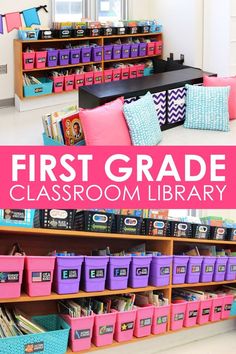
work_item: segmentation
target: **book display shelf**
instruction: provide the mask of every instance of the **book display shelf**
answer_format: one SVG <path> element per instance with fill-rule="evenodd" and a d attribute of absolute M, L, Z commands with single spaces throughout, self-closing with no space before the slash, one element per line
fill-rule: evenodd
<path fill-rule="evenodd" d="M 152 236 L 99 233 L 76 231 L 70 231 L 15 227 L 0 227 L 0 238 L 1 236 L 0 250 L 1 254 L 7 254 L 13 243 L 19 243 L 28 255 L 40 256 L 48 254 L 56 245 L 57 249 L 79 252 L 77 254 L 90 255 L 91 250 L 105 248 L 108 246 L 113 250 L 128 249 L 145 242 L 147 250 L 158 251 L 165 255 L 174 255 L 184 251 L 188 245 L 198 245 L 202 244 L 212 246 L 218 246 L 228 248 L 235 252 L 236 250 L 236 241 L 223 241 L 181 238 Z M 22 292 L 20 298 L 6 298 L 0 300 L 0 304 L 17 304 L 18 308 L 34 316 L 46 314 L 53 314 L 57 313 L 57 301 L 67 299 L 104 296 L 129 293 L 137 293 L 145 291 L 161 290 L 171 304 L 172 293 L 173 289 L 180 288 L 190 288 L 214 290 L 220 285 L 225 285 L 236 284 L 236 280 L 204 283 L 182 284 L 173 284 L 171 275 L 170 285 L 159 287 L 149 286 L 145 288 L 128 288 L 124 290 L 107 290 L 100 292 L 90 292 L 80 291 L 76 294 L 70 294 L 60 295 L 52 292 L 50 296 L 31 297 Z M 154 335 L 142 338 L 133 338 L 131 342 L 133 342 L 154 337 Z M 170 321 L 168 321 L 168 328 L 166 334 L 171 334 Z M 121 344 L 114 341 L 111 346 L 116 346 Z M 92 345 L 91 351 L 100 349 Z M 67 353 L 72 353 L 70 348 Z M 233 316 L 228 319 L 233 319 Z M 181 330 L 188 329 L 187 327 Z M 211 324 L 212 322 L 206 323 Z"/>
<path fill-rule="evenodd" d="M 105 36 L 93 37 L 70 38 L 60 39 L 62 38 L 45 40 L 20 40 L 18 39 L 14 41 L 15 78 L 15 93 L 19 98 L 20 100 L 32 98 L 39 96 L 39 90 L 36 95 L 34 94 L 27 96 L 24 94 L 23 83 L 23 75 L 25 74 L 39 78 L 47 78 L 50 76 L 50 72 L 57 70 L 68 70 L 83 67 L 87 67 L 93 65 L 100 65 L 102 72 L 102 80 L 93 78 L 99 83 L 106 82 L 104 71 L 109 68 L 112 64 L 121 63 L 131 63 L 135 65 L 138 64 L 146 59 L 150 59 L 161 55 L 162 49 L 162 33 L 140 33 L 138 34 L 132 34 Z M 58 65 L 53 66 L 52 63 L 48 67 L 48 53 L 46 58 L 37 58 L 37 53 L 47 52 L 47 48 L 55 49 L 60 51 L 66 48 L 69 44 L 73 47 L 81 47 L 87 43 L 95 44 L 103 49 L 99 56 L 101 57 L 92 54 L 90 61 L 77 60 L 77 64 L 72 64 L 73 60 L 69 59 L 69 64 L 64 59 L 62 54 L 62 60 L 57 62 Z M 123 43 L 128 38 L 132 39 L 139 38 L 149 39 L 152 43 L 145 48 L 138 49 L 138 44 L 133 50 L 135 50 L 136 54 L 132 54 L 132 47 L 129 51 L 129 54 L 119 55 L 114 54 L 108 59 L 104 53 L 104 46 L 109 47 L 109 43 L 116 43 L 116 41 L 120 39 Z M 23 59 L 23 55 L 27 50 L 29 48 L 36 53 L 36 60 L 38 60 L 38 65 L 30 65 L 34 59 Z M 44 95 L 53 95 L 57 93 L 61 93 L 70 92 L 77 89 L 75 85 L 74 85 L 73 89 L 57 90 L 50 92 L 45 91 Z M 158 49 L 153 45 L 156 43 L 161 43 L 161 47 Z M 25 66 L 23 60 L 27 61 Z"/>

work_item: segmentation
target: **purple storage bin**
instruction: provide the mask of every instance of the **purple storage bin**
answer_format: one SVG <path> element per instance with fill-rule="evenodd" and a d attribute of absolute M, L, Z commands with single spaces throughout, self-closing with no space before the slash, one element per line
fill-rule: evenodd
<path fill-rule="evenodd" d="M 236 257 L 229 257 L 228 259 L 226 271 L 226 275 L 225 280 L 229 281 L 230 280 L 236 280 Z"/>
<path fill-rule="evenodd" d="M 107 265 L 109 260 L 109 256 L 98 257 L 100 256 L 85 256 L 83 265 L 82 270 L 82 282 L 81 286 L 83 290 L 87 292 L 91 292 L 104 291 L 105 287 L 105 283 L 107 271 Z"/>
<path fill-rule="evenodd" d="M 228 259 L 228 257 L 217 257 L 216 260 L 214 272 L 213 279 L 214 282 L 220 282 L 225 280 L 226 270 Z"/>
<path fill-rule="evenodd" d="M 73 48 L 75 49 L 71 49 L 70 52 L 70 64 L 75 65 L 80 63 L 80 58 L 81 48 Z"/>
<path fill-rule="evenodd" d="M 84 257 L 82 256 L 72 256 L 74 257 L 66 256 L 56 257 L 55 273 L 54 280 L 54 284 L 53 284 L 55 292 L 59 294 L 70 294 L 79 292 L 80 279 L 81 275 L 81 268 Z"/>
<path fill-rule="evenodd" d="M 172 283 L 175 284 L 184 284 L 185 282 L 187 271 L 187 267 L 189 259 L 189 257 L 187 256 L 174 256 L 173 259 L 173 274 Z"/>
<path fill-rule="evenodd" d="M 211 282 L 212 282 L 213 278 L 214 270 L 216 259 L 216 257 L 206 256 L 204 256 L 203 259 L 201 273 L 200 278 L 200 282 L 204 283 Z"/>
<path fill-rule="evenodd" d="M 113 45 L 113 51 L 112 58 L 115 59 L 120 59 L 121 57 L 121 52 L 122 46 L 117 44 Z"/>
<path fill-rule="evenodd" d="M 121 52 L 121 56 L 124 60 L 124 58 L 129 58 L 130 56 L 130 51 L 131 45 L 129 44 L 124 44 L 123 43 Z"/>
<path fill-rule="evenodd" d="M 190 258 L 189 256 L 188 268 L 186 278 L 186 283 L 192 284 L 190 283 L 199 283 L 200 279 L 203 257 L 199 256 L 191 256 Z"/>
<path fill-rule="evenodd" d="M 111 256 L 109 262 L 107 271 L 107 275 L 106 288 L 112 290 L 119 290 L 126 289 L 128 286 L 129 268 L 131 260 L 131 256 L 127 256 L 121 257 L 117 256 Z"/>
<path fill-rule="evenodd" d="M 95 46 L 97 47 L 92 47 L 92 61 L 96 62 L 101 61 L 102 61 L 102 52 L 103 50 L 102 46 Z"/>
<path fill-rule="evenodd" d="M 131 261 L 129 279 L 129 286 L 133 288 L 138 288 L 147 287 L 148 285 L 148 281 L 150 270 L 150 266 L 152 258 L 152 256 L 134 256 Z"/>
<path fill-rule="evenodd" d="M 69 65 L 70 50 L 68 49 L 60 49 L 59 52 L 59 65 L 63 66 L 64 65 Z"/>
<path fill-rule="evenodd" d="M 91 53 L 92 47 L 82 47 L 81 50 L 81 62 L 83 63 L 87 63 L 91 62 Z"/>
<path fill-rule="evenodd" d="M 147 43 L 140 43 L 139 45 L 138 56 L 147 56 Z"/>
<path fill-rule="evenodd" d="M 112 58 L 113 49 L 113 45 L 105 45 L 103 51 L 104 49 L 104 60 L 111 60 Z"/>
<path fill-rule="evenodd" d="M 47 50 L 47 66 L 49 67 L 53 67 L 58 65 L 58 57 L 59 51 L 55 49 L 56 50 L 52 49 L 54 50 Z"/>
<path fill-rule="evenodd" d="M 152 259 L 150 270 L 150 272 L 149 285 L 156 286 L 165 286 L 170 284 L 170 274 L 171 270 L 172 256 L 153 256 Z"/>
<path fill-rule="evenodd" d="M 138 57 L 139 53 L 139 44 L 134 43 L 132 44 L 131 45 L 131 58 L 135 58 Z"/>

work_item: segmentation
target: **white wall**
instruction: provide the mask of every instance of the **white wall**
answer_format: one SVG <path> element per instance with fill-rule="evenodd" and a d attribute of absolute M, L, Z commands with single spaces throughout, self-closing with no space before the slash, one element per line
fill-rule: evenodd
<path fill-rule="evenodd" d="M 208 209 L 210 210 L 201 210 L 202 217 L 203 216 L 217 216 L 229 219 L 232 219 L 236 221 L 236 210 L 232 209 L 234 210 L 223 209 L 217 210 L 212 210 Z"/>
<path fill-rule="evenodd" d="M 202 67 L 202 60 L 203 52 L 202 54 L 203 36 L 203 0 L 151 0 L 152 17 L 157 17 L 164 26 L 164 56 L 168 56 L 170 52 L 174 53 L 177 59 L 181 53 L 185 55 L 185 63 L 192 66 Z"/>
<path fill-rule="evenodd" d="M 153 0 L 130 0 L 129 12 L 130 16 L 128 16 L 132 19 L 145 19 L 156 18 L 156 14 L 153 11 L 153 7 L 152 9 L 153 4 Z"/>
<path fill-rule="evenodd" d="M 17 37 L 17 30 L 14 30 L 8 34 L 5 25 L 5 21 L 3 18 L 4 26 L 4 34 L 0 36 L 0 65 L 7 64 L 8 68 L 8 73 L 5 75 L 0 75 L 0 100 L 3 99 L 12 98 L 14 95 L 14 66 L 13 43 L 13 39 Z M 34 7 L 47 4 L 49 11 L 51 8 L 51 1 L 39 0 L 34 0 L 32 3 L 32 0 L 16 1 L 9 1 L 5 0 L 1 2 L 1 13 L 4 14 L 10 12 L 15 12 Z M 51 17 L 50 11 L 48 15 L 42 9 L 39 13 L 40 20 L 43 26 L 47 26 Z M 23 19 L 22 22 L 24 24 Z"/>

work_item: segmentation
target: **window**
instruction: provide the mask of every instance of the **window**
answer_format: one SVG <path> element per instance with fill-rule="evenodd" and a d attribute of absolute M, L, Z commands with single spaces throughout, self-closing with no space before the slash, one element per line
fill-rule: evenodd
<path fill-rule="evenodd" d="M 98 20 L 102 22 L 107 21 L 116 21 L 128 18 L 128 0 L 52 0 L 53 5 L 54 17 L 54 22 L 79 22 L 83 18 L 89 18 L 93 20 Z"/>

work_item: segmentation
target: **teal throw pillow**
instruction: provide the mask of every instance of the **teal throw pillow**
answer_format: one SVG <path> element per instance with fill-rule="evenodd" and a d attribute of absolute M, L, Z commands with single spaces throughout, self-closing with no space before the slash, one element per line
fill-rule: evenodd
<path fill-rule="evenodd" d="M 138 100 L 129 104 L 124 104 L 124 112 L 127 123 L 130 133 L 132 144 L 138 146 L 153 146 L 159 144 L 162 138 L 162 135 L 157 115 L 156 108 L 154 101 L 150 92 L 149 92 Z"/>

